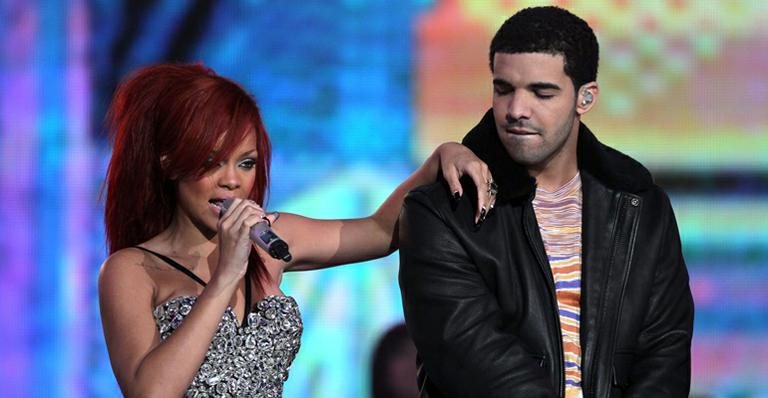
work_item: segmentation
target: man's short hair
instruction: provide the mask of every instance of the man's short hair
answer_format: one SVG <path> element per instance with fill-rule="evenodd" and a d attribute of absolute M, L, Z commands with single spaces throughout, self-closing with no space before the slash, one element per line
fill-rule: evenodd
<path fill-rule="evenodd" d="M 546 53 L 564 56 L 564 73 L 570 77 L 576 90 L 585 83 L 596 81 L 599 56 L 599 49 L 596 37 L 592 29 L 584 20 L 564 9 L 553 6 L 527 8 L 522 10 L 513 15 L 505 21 L 496 33 L 490 44 L 490 67 L 493 72 L 494 55 L 498 52 L 511 54 L 522 53 Z"/>

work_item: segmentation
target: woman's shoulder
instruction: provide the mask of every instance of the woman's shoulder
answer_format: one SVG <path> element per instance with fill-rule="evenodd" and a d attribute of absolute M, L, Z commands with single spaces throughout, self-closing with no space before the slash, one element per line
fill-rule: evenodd
<path fill-rule="evenodd" d="M 147 253 L 137 247 L 128 247 L 117 251 L 108 256 L 101 267 L 102 272 L 116 272 L 117 270 L 121 270 L 139 267 L 140 268 L 148 265 Z"/>
<path fill-rule="evenodd" d="M 138 248 L 134 247 L 129 247 L 117 251 L 108 256 L 102 264 L 99 273 L 99 284 L 122 285 L 148 284 L 153 285 L 153 280 L 146 270 L 155 264 L 148 258 L 147 254 Z"/>

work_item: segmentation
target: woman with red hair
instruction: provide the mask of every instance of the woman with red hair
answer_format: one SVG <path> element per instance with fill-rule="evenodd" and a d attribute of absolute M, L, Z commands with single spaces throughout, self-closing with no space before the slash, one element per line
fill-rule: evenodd
<path fill-rule="evenodd" d="M 302 324 L 295 301 L 279 289 L 283 271 L 313 269 L 368 260 L 390 254 L 397 246 L 396 224 L 403 198 L 412 188 L 436 181 L 440 167 L 453 193 L 460 195 L 459 174 L 469 174 L 479 188 L 477 222 L 485 218 L 485 209 L 492 209 L 494 192 L 487 167 L 465 147 L 451 143 L 441 145 L 413 175 L 400 185 L 370 217 L 347 220 L 316 220 L 292 214 L 265 213 L 262 207 L 269 178 L 270 144 L 256 103 L 240 86 L 199 64 L 164 64 L 139 69 L 119 85 L 106 119 L 115 144 L 106 177 L 105 223 L 110 256 L 103 265 L 99 277 L 99 298 L 103 327 L 112 367 L 125 396 L 179 396 L 183 395 L 280 396 L 289 367 L 299 347 Z M 267 222 L 290 247 L 290 255 L 275 259 L 251 243 L 249 234 L 254 224 Z"/>

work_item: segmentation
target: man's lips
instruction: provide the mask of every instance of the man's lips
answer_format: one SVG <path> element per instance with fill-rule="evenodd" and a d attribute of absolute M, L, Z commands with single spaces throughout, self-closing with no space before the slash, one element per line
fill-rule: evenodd
<path fill-rule="evenodd" d="M 522 128 L 512 127 L 508 127 L 504 129 L 507 132 L 516 135 L 538 135 L 537 131 Z"/>

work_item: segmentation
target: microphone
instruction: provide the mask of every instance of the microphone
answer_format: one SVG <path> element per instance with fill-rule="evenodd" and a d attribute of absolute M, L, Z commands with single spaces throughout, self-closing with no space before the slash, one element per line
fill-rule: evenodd
<path fill-rule="evenodd" d="M 250 239 L 274 258 L 288 262 L 293 258 L 289 251 L 289 245 L 273 232 L 267 221 L 260 222 L 251 227 L 249 235 Z M 233 199 L 230 198 L 223 201 L 221 205 L 221 209 L 220 214 L 223 215 L 233 203 Z"/>

